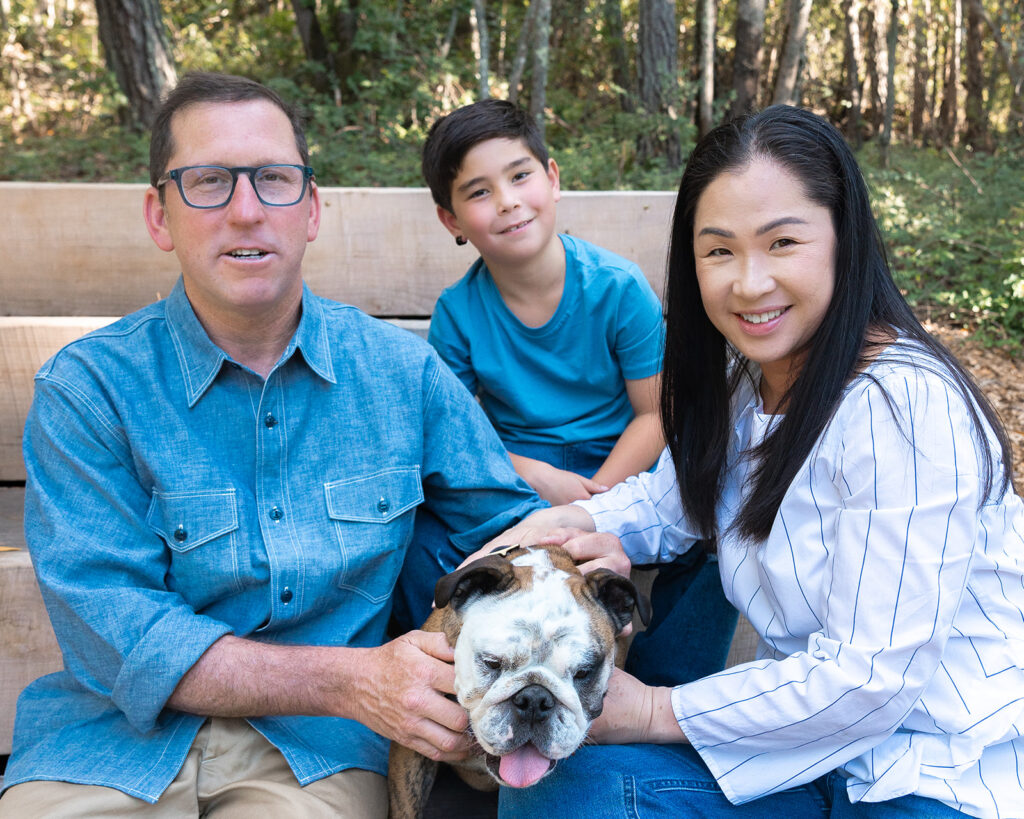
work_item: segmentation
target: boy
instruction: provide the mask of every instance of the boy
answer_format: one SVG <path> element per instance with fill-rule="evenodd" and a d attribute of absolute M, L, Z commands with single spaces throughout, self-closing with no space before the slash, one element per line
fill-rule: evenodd
<path fill-rule="evenodd" d="M 429 341 L 482 405 L 505 444 L 517 472 L 546 500 L 556 505 L 584 499 L 652 466 L 664 445 L 658 411 L 663 328 L 660 302 L 637 266 L 597 246 L 555 231 L 555 210 L 560 197 L 559 174 L 532 119 L 511 102 L 488 99 L 464 107 L 437 121 L 430 130 L 424 150 L 422 170 L 437 205 L 438 218 L 460 245 L 470 242 L 481 255 L 463 279 L 442 293 L 430 324 Z"/>

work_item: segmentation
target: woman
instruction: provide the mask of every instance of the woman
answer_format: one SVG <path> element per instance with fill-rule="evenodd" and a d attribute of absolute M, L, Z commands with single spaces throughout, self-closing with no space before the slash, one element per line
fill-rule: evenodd
<path fill-rule="evenodd" d="M 655 470 L 583 503 L 541 511 L 512 531 L 520 543 L 555 526 L 577 528 L 551 534 L 581 560 L 617 567 L 671 560 L 702 538 L 716 542 L 724 593 L 761 634 L 759 659 L 675 688 L 651 687 L 618 672 L 592 735 L 601 745 L 584 747 L 531 789 L 501 792 L 502 816 L 951 816 L 1024 817 L 1024 506 L 1013 490 L 1009 443 L 992 408 L 950 353 L 925 332 L 894 285 L 861 173 L 839 132 L 815 114 L 777 105 L 715 129 L 696 146 L 682 179 L 672 229 L 662 410 L 668 448 Z"/>

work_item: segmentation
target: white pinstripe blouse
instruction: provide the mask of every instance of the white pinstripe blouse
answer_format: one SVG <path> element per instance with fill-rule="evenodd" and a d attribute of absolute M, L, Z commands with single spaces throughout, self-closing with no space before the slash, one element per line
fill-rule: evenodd
<path fill-rule="evenodd" d="M 720 541 L 719 564 L 726 595 L 762 635 L 758 659 L 673 690 L 672 704 L 681 728 L 713 772 L 728 799 L 737 804 L 811 780 L 837 767 L 846 772 L 851 800 L 881 801 L 916 792 L 978 817 L 1024 817 L 1024 506 L 1014 493 L 983 499 L 976 439 L 963 401 L 941 376 L 920 367 L 924 354 L 902 342 L 878 359 L 868 370 L 888 390 L 892 410 L 878 384 L 863 376 L 850 386 L 835 416 L 786 494 L 768 539 L 757 547 L 726 531 Z M 696 540 L 683 517 L 672 463 L 666 451 L 654 470 L 581 504 L 593 517 L 598 529 L 618 534 L 630 559 L 639 565 L 673 558 Z M 735 434 L 719 517 L 724 532 L 737 510 L 749 462 L 739 454 L 762 439 L 772 419 L 760 413 L 755 390 L 747 388 L 734 404 Z"/>

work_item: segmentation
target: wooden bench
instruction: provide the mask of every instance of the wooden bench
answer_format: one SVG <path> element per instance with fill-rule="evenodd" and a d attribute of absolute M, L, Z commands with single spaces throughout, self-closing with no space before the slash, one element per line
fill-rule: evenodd
<path fill-rule="evenodd" d="M 47 358 L 69 341 L 168 294 L 179 274 L 175 256 L 161 252 L 150 240 L 142 218 L 143 185 L 0 183 L 0 249 L 0 515 L 0 546 L 14 551 L 0 551 L 0 755 L 9 753 L 16 697 L 29 681 L 62 665 L 25 548 L 22 524 L 25 473 L 21 455 L 21 435 L 32 395 L 33 375 Z M 471 246 L 458 248 L 436 220 L 432 201 L 426 189 L 357 189 L 321 188 L 323 214 L 319 237 L 308 249 L 304 264 L 305 278 L 317 294 L 351 304 L 425 335 L 433 305 L 442 288 L 458 279 L 477 255 Z M 638 263 L 660 295 L 674 195 L 667 192 L 569 193 L 565 193 L 558 207 L 559 230 L 594 241 Z M 734 644 L 733 660 L 751 654 L 751 635 L 743 632 Z"/>

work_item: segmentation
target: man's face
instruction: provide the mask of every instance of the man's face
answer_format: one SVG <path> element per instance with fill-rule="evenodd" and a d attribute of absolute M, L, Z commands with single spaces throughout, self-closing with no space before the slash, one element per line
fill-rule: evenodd
<path fill-rule="evenodd" d="M 203 324 L 249 317 L 265 320 L 281 311 L 297 310 L 302 293 L 301 264 L 306 245 L 317 236 L 321 201 L 312 182 L 300 203 L 283 207 L 266 206 L 258 199 L 247 175 L 240 173 L 231 201 L 223 207 L 199 210 L 185 204 L 174 181 L 165 184 L 163 204 L 154 188 L 147 190 L 145 205 L 146 224 L 156 244 L 164 250 L 174 250 L 179 260 L 188 297 Z M 195 165 L 258 166 L 269 164 L 302 164 L 290 123 L 284 112 L 267 100 L 257 100 L 233 103 L 197 103 L 177 112 L 171 123 L 174 151 L 165 170 Z"/>

